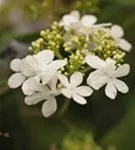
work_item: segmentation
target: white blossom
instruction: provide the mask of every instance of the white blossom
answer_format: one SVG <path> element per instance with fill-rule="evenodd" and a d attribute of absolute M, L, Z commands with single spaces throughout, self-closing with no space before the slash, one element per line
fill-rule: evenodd
<path fill-rule="evenodd" d="M 42 101 L 45 101 L 42 106 L 42 114 L 46 117 L 48 117 L 55 113 L 57 109 L 57 105 L 56 98 L 54 98 L 60 94 L 60 92 L 61 91 L 57 90 L 56 86 L 58 79 L 56 75 L 54 75 L 50 82 L 49 81 L 48 85 L 44 85 L 39 82 L 39 81 L 34 78 L 29 79 L 29 83 L 28 81 L 25 85 L 26 89 L 23 89 L 24 94 L 28 94 L 25 99 L 25 103 L 28 105 L 34 105 Z M 28 90 L 27 92 L 25 91 Z"/>
<path fill-rule="evenodd" d="M 61 91 L 62 94 L 69 99 L 73 98 L 74 101 L 78 103 L 83 105 L 87 103 L 87 100 L 83 97 L 87 97 L 90 96 L 93 92 L 93 90 L 89 87 L 84 85 L 80 86 L 79 86 L 83 81 L 83 77 L 82 73 L 78 72 L 75 72 L 72 76 L 71 74 L 70 81 L 68 79 L 65 75 L 59 74 L 59 76 L 58 77 L 61 83 L 64 87 Z"/>
<path fill-rule="evenodd" d="M 11 62 L 11 69 L 18 73 L 13 74 L 9 79 L 8 83 L 9 87 L 14 88 L 16 88 L 23 84 L 26 79 L 27 78 L 31 78 L 35 77 L 40 79 L 41 80 L 43 84 L 45 84 L 53 77 L 57 70 L 61 68 L 65 65 L 66 65 L 67 61 L 65 60 L 54 60 L 53 62 L 54 57 L 54 53 L 52 51 L 48 50 L 44 50 L 40 52 L 36 55 L 32 55 L 34 56 L 29 55 L 25 58 L 21 60 L 20 59 L 16 59 Z"/>
<path fill-rule="evenodd" d="M 85 60 L 88 65 L 93 68 L 98 70 L 91 73 L 87 79 L 87 84 L 91 86 L 93 89 L 98 90 L 103 86 L 106 85 L 105 90 L 105 94 L 110 98 L 114 100 L 117 94 L 117 90 L 122 93 L 127 93 L 129 90 L 127 85 L 122 81 L 118 79 L 116 79 L 127 75 L 128 75 L 130 71 L 130 66 L 128 64 L 124 64 L 118 67 L 116 67 L 116 62 L 110 58 L 109 58 L 105 61 L 96 56 L 92 55 L 88 55 Z"/>
<path fill-rule="evenodd" d="M 70 14 L 66 15 L 65 14 L 60 22 L 60 25 L 63 25 L 67 31 L 72 29 L 76 31 L 78 33 L 80 33 L 86 35 L 86 39 L 88 40 L 90 34 L 91 34 L 96 30 L 100 28 L 104 27 L 108 26 L 107 27 L 111 25 L 111 23 L 99 24 L 95 24 L 97 21 L 97 17 L 93 15 L 86 15 L 82 16 L 82 17 L 81 19 L 80 15 L 78 11 L 72 11 Z"/>
<path fill-rule="evenodd" d="M 90 27 L 96 23 L 97 22 L 97 18 L 93 15 L 84 15 L 81 19 L 80 14 L 78 11 L 72 11 L 70 14 L 66 15 L 65 14 L 60 22 L 61 23 L 59 24 L 64 26 L 66 30 L 72 29 L 74 28 L 75 30 L 78 26 L 80 28 L 81 26 L 86 27 Z"/>
<path fill-rule="evenodd" d="M 118 45 L 121 49 L 128 52 L 129 51 L 132 49 L 132 45 L 126 40 L 123 38 L 124 34 L 124 31 L 122 27 L 118 25 L 113 25 L 111 28 L 110 33 L 111 35 L 114 39 Z"/>

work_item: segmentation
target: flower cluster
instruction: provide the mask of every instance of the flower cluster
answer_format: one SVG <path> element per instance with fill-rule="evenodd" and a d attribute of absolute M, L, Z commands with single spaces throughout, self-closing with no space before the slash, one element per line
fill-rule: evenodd
<path fill-rule="evenodd" d="M 115 99 L 117 95 L 117 91 L 123 93 L 127 93 L 129 89 L 127 85 L 122 81 L 118 78 L 128 75 L 130 71 L 130 66 L 123 61 L 127 51 L 128 52 L 131 50 L 132 46 L 128 41 L 123 38 L 124 32 L 122 28 L 118 25 L 113 25 L 110 23 L 96 24 L 97 20 L 96 16 L 90 15 L 85 15 L 81 18 L 78 11 L 74 11 L 69 14 L 64 16 L 63 16 L 60 22 L 54 22 L 51 29 L 41 31 L 41 37 L 34 42 L 29 49 L 35 54 L 29 55 L 22 59 L 17 58 L 12 61 L 10 67 L 15 73 L 9 78 L 8 83 L 9 87 L 14 89 L 22 85 L 22 92 L 26 95 L 25 100 L 26 105 L 33 105 L 38 103 L 44 101 L 42 108 L 42 112 L 45 117 L 48 117 L 55 113 L 57 109 L 57 104 L 56 99 L 58 95 L 64 95 L 68 102 L 71 98 L 77 103 L 82 105 L 87 104 L 87 99 L 84 97 L 90 97 L 95 90 L 99 90 L 101 87 L 105 86 L 105 95 L 111 99 Z"/>

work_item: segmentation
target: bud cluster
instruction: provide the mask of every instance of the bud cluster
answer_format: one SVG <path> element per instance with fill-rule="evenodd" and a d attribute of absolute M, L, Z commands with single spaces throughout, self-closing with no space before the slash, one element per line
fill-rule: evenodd
<path fill-rule="evenodd" d="M 117 63 L 122 63 L 124 60 L 125 52 L 124 52 L 118 48 L 117 44 L 116 43 L 112 37 L 108 36 L 105 30 L 98 29 L 100 30 L 97 30 L 91 38 L 91 43 L 94 43 L 95 47 L 94 51 L 95 55 L 97 55 L 101 58 L 105 60 L 106 59 L 110 57 L 111 58 L 117 61 Z"/>

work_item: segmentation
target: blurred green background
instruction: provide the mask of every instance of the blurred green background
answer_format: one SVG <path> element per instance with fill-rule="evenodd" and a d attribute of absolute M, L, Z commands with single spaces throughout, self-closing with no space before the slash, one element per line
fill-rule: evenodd
<path fill-rule="evenodd" d="M 28 0 L 0 0 L 0 150 L 135 150 L 135 50 L 134 46 L 135 42 L 135 0 Z M 62 15 L 75 9 L 80 10 L 81 14 L 90 13 L 97 15 L 99 23 L 102 22 L 111 22 L 114 24 L 118 24 L 122 25 L 125 31 L 125 38 L 129 40 L 133 45 L 133 49 L 127 56 L 126 60 L 131 66 L 131 71 L 129 76 L 125 78 L 126 84 L 127 82 L 131 91 L 126 95 L 118 95 L 117 99 L 111 100 L 105 97 L 103 90 L 94 93 L 88 101 L 88 105 L 84 106 L 80 106 L 73 102 L 64 117 L 60 118 L 52 117 L 48 119 L 43 118 L 40 111 L 40 107 L 36 106 L 30 107 L 25 105 L 23 101 L 24 97 L 20 89 L 16 90 L 10 90 L 6 83 L 11 72 L 9 68 L 9 63 L 13 58 L 18 57 L 22 58 L 28 54 L 28 50 L 27 49 L 31 42 L 39 37 L 40 30 L 46 28 L 51 24 L 53 20 L 59 20 Z"/>

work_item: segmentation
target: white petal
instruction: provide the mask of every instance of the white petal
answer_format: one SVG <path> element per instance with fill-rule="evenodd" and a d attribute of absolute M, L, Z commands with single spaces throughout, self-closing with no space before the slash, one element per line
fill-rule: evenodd
<path fill-rule="evenodd" d="M 55 74 L 51 79 L 48 84 L 49 88 L 50 86 L 51 91 L 56 91 L 56 87 L 58 80 L 57 74 Z"/>
<path fill-rule="evenodd" d="M 41 93 L 35 93 L 29 96 L 25 97 L 25 103 L 28 105 L 34 105 L 44 100 L 45 100 L 45 98 L 43 94 Z"/>
<path fill-rule="evenodd" d="M 91 73 L 90 74 L 88 78 L 87 79 L 87 84 L 93 88 L 93 89 L 98 90 L 107 83 L 108 78 L 104 73 L 102 70 L 97 70 Z"/>
<path fill-rule="evenodd" d="M 36 91 L 36 88 L 38 88 L 39 85 L 37 84 L 37 82 L 35 82 L 35 79 L 31 78 L 28 79 L 24 83 L 22 87 L 22 90 L 25 95 L 30 95 L 33 94 Z M 38 86 L 37 85 L 38 85 Z"/>
<path fill-rule="evenodd" d="M 77 19 L 78 21 L 80 19 L 80 15 L 79 11 L 77 11 L 75 10 L 71 12 L 70 15 Z"/>
<path fill-rule="evenodd" d="M 48 100 L 44 102 L 42 108 L 42 114 L 45 115 L 43 116 L 47 118 L 48 117 L 55 113 L 57 109 L 57 105 L 56 100 L 54 97 L 50 97 L 47 99 Z"/>
<path fill-rule="evenodd" d="M 123 39 L 119 39 L 118 42 L 119 47 L 123 50 L 127 52 L 129 52 L 132 48 L 132 46 L 127 40 Z"/>
<path fill-rule="evenodd" d="M 60 81 L 62 84 L 63 85 L 66 87 L 70 86 L 69 85 L 69 83 L 68 79 L 65 75 L 59 74 L 58 73 L 58 77 Z"/>
<path fill-rule="evenodd" d="M 90 96 L 93 92 L 93 91 L 90 87 L 86 86 L 81 86 L 76 89 L 76 93 L 80 95 L 80 96 L 84 96 L 85 97 Z"/>
<path fill-rule="evenodd" d="M 35 92 L 37 92 L 44 91 L 49 93 L 49 90 L 48 92 L 46 86 L 44 86 L 39 82 L 41 81 L 36 79 L 38 78 L 30 78 L 28 79 L 24 82 L 24 83 L 22 87 L 22 90 L 25 95 L 30 95 L 34 93 Z"/>
<path fill-rule="evenodd" d="M 13 60 L 12 60 L 10 64 L 10 68 L 14 71 L 17 72 L 21 71 L 20 70 L 21 59 L 17 58 Z"/>
<path fill-rule="evenodd" d="M 126 76 L 129 74 L 130 70 L 130 65 L 128 64 L 123 64 L 125 65 L 121 65 L 120 68 L 119 66 L 115 72 L 114 76 L 117 78 L 121 77 Z"/>
<path fill-rule="evenodd" d="M 81 20 L 81 22 L 84 26 L 88 26 L 88 27 L 95 24 L 97 22 L 97 18 L 95 16 L 91 15 L 84 15 Z"/>
<path fill-rule="evenodd" d="M 70 15 L 65 15 L 63 18 L 63 20 L 66 25 L 71 25 L 69 24 L 73 23 L 77 21 L 76 18 Z"/>
<path fill-rule="evenodd" d="M 105 63 L 105 61 L 104 61 L 98 57 L 93 55 L 89 55 L 87 56 L 86 56 L 85 60 L 87 64 L 91 67 L 95 69 L 98 69 L 104 67 Z"/>
<path fill-rule="evenodd" d="M 116 63 L 116 61 L 114 59 L 108 58 L 107 57 L 106 62 L 107 64 L 111 65 L 115 65 Z"/>
<path fill-rule="evenodd" d="M 109 58 L 107 59 L 106 59 L 105 72 L 110 76 L 112 76 L 114 74 L 116 67 L 116 61 L 110 58 Z"/>
<path fill-rule="evenodd" d="M 117 91 L 113 83 L 114 82 L 109 82 L 106 87 L 105 90 L 105 92 L 106 96 L 107 96 L 112 99 L 115 99 L 117 95 Z"/>
<path fill-rule="evenodd" d="M 115 79 L 114 83 L 119 92 L 123 93 L 127 93 L 129 90 L 128 86 L 122 81 L 117 79 Z"/>
<path fill-rule="evenodd" d="M 54 70 L 47 70 L 38 75 L 40 77 L 42 84 L 47 84 L 52 78 L 56 72 L 56 70 L 52 69 Z"/>
<path fill-rule="evenodd" d="M 73 100 L 79 104 L 83 105 L 87 104 L 87 100 L 81 96 L 80 96 L 77 94 L 73 94 Z"/>
<path fill-rule="evenodd" d="M 75 22 L 77 23 L 72 23 L 69 28 L 73 30 L 77 33 L 80 32 L 81 33 L 82 26 L 80 22 Z"/>
<path fill-rule="evenodd" d="M 48 65 L 49 69 L 53 69 L 57 70 L 61 68 L 67 64 L 67 60 L 56 60 L 54 61 Z"/>
<path fill-rule="evenodd" d="M 72 24 L 73 23 L 79 22 L 78 21 L 78 19 L 71 15 L 66 15 L 64 16 L 63 17 L 63 18 L 61 22 L 60 21 L 60 25 L 68 26 Z"/>
<path fill-rule="evenodd" d="M 21 66 L 20 67 L 21 73 L 25 75 L 27 77 L 31 77 L 36 75 L 39 68 L 38 64 L 35 58 L 35 57 L 28 55 L 30 56 L 28 56 L 22 60 Z"/>
<path fill-rule="evenodd" d="M 111 33 L 114 38 L 120 38 L 124 35 L 124 31 L 122 27 L 118 25 L 113 25 L 111 29 Z"/>
<path fill-rule="evenodd" d="M 26 78 L 25 76 L 19 73 L 16 73 L 14 74 L 9 78 L 8 83 L 9 87 L 14 89 L 17 88 L 22 85 Z"/>
<path fill-rule="evenodd" d="M 51 63 L 54 58 L 54 53 L 50 50 L 44 50 L 40 52 L 35 56 L 39 63 L 42 64 L 47 64 Z"/>
<path fill-rule="evenodd" d="M 83 81 L 83 74 L 79 72 L 75 72 L 70 78 L 70 82 L 72 86 L 72 87 L 76 87 L 82 83 Z"/>
<path fill-rule="evenodd" d="M 69 99 L 71 99 L 72 95 L 72 91 L 70 89 L 64 88 L 63 88 L 61 92 L 63 95 Z"/>

